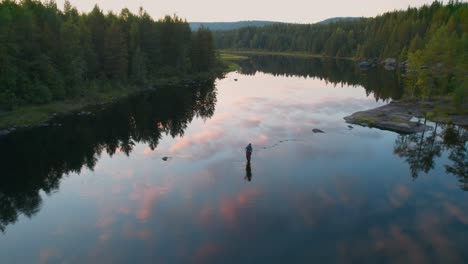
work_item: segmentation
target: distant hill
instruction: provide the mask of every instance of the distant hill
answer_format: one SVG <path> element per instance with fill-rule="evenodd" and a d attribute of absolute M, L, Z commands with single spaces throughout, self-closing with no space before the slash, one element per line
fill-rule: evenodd
<path fill-rule="evenodd" d="M 362 17 L 333 17 L 335 18 L 330 18 L 317 23 L 317 24 L 321 24 L 324 25 L 340 21 L 349 21 L 362 19 Z"/>
<path fill-rule="evenodd" d="M 189 22 L 191 29 L 194 31 L 198 30 L 202 25 L 207 28 L 214 31 L 215 30 L 231 30 L 240 28 L 244 27 L 253 26 L 259 27 L 278 23 L 282 23 L 280 22 L 268 21 L 240 21 L 236 22 Z"/>

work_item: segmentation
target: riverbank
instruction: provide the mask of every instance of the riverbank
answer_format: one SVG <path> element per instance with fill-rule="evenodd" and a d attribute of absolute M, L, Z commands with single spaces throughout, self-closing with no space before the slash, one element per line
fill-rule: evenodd
<path fill-rule="evenodd" d="M 468 126 L 468 104 L 458 110 L 453 107 L 451 100 L 444 98 L 426 102 L 415 102 L 395 101 L 380 107 L 364 111 L 357 112 L 344 118 L 347 123 L 371 127 L 407 134 L 417 133 L 432 128 L 422 123 L 424 119 L 435 122 L 451 124 L 463 126 Z"/>
<path fill-rule="evenodd" d="M 256 50 L 240 50 L 222 49 L 224 50 L 220 50 L 220 54 L 241 55 L 239 56 L 246 55 L 269 55 L 284 56 L 288 56 L 306 58 L 320 58 L 337 59 L 352 60 L 356 60 L 356 58 L 352 57 L 339 57 L 327 56 L 320 54 L 314 54 L 302 52 L 276 52 L 272 51 Z"/>
<path fill-rule="evenodd" d="M 111 103 L 126 98 L 131 95 L 141 92 L 152 90 L 165 86 L 181 86 L 194 85 L 198 82 L 211 78 L 217 78 L 222 77 L 226 69 L 215 71 L 211 73 L 203 73 L 178 77 L 162 78 L 149 85 L 144 87 L 132 85 L 125 86 L 121 85 L 111 86 L 119 88 L 103 89 L 74 99 L 52 102 L 47 104 L 22 106 L 16 108 L 10 111 L 0 112 L 0 136 L 5 135 L 19 128 L 24 128 L 37 126 L 46 123 L 56 116 L 77 112 L 87 107 L 95 105 L 102 105 Z"/>

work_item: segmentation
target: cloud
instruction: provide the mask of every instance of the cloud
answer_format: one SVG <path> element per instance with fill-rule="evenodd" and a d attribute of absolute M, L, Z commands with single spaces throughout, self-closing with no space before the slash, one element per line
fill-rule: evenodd
<path fill-rule="evenodd" d="M 459 208 L 453 204 L 448 202 L 445 202 L 444 205 L 445 208 L 451 216 L 456 218 L 457 220 L 466 225 L 468 225 L 468 214 L 463 211 Z"/>
<path fill-rule="evenodd" d="M 139 205 L 139 209 L 137 211 L 136 218 L 144 222 L 148 221 L 151 217 L 154 209 L 155 204 L 159 198 L 164 197 L 170 189 L 168 186 L 146 186 L 142 188 L 137 188 L 137 190 L 131 195 L 131 199 L 137 201 Z"/>
<path fill-rule="evenodd" d="M 244 128 L 252 128 L 257 127 L 261 124 L 262 120 L 259 118 L 249 118 L 251 119 L 244 120 L 240 122 L 240 126 Z"/>
<path fill-rule="evenodd" d="M 202 144 L 206 144 L 216 140 L 222 138 L 225 134 L 224 130 L 219 129 L 217 130 L 207 130 L 191 136 L 181 137 L 183 138 L 178 139 L 176 143 L 169 148 L 169 152 L 173 153 L 177 153 L 186 150 L 186 149 L 196 145 Z"/>
<path fill-rule="evenodd" d="M 406 186 L 402 185 L 400 185 L 393 190 L 388 194 L 388 198 L 390 202 L 391 205 L 396 208 L 402 207 L 404 205 L 411 195 L 411 191 Z"/>
<path fill-rule="evenodd" d="M 213 243 L 205 243 L 195 252 L 194 257 L 195 263 L 205 263 L 209 262 L 209 258 L 210 259 L 219 253 L 220 253 L 221 249 L 220 246 L 217 245 Z"/>
<path fill-rule="evenodd" d="M 207 121 L 207 124 L 211 125 L 215 125 L 223 122 L 232 118 L 233 118 L 233 115 L 229 113 L 222 113 L 218 114 L 215 114 L 212 118 Z"/>
<path fill-rule="evenodd" d="M 257 137 L 257 138 L 253 140 L 253 144 L 258 145 L 264 145 L 269 142 L 269 137 L 267 135 L 261 134 Z"/>
<path fill-rule="evenodd" d="M 56 248 L 47 248 L 45 249 L 41 249 L 39 255 L 39 263 L 43 264 L 44 263 L 58 262 L 59 259 L 62 259 L 63 256 L 61 252 Z"/>

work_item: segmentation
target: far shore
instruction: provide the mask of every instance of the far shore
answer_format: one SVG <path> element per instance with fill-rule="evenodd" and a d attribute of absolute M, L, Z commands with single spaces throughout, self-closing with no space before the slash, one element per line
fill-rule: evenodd
<path fill-rule="evenodd" d="M 279 52 L 275 51 L 255 50 L 238 50 L 228 49 L 224 49 L 219 51 L 221 54 L 240 55 L 267 55 L 288 56 L 296 57 L 309 58 L 323 58 L 336 59 L 353 60 L 357 60 L 357 58 L 351 57 L 340 57 L 326 56 L 322 54 L 315 54 L 303 52 L 295 52 L 291 51 Z M 247 57 L 244 58 L 247 59 Z"/>

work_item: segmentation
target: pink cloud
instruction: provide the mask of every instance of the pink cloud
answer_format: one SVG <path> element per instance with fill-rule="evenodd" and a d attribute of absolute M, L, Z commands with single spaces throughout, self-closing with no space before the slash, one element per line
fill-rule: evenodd
<path fill-rule="evenodd" d="M 374 228 L 370 230 L 370 235 L 374 246 L 373 249 L 379 253 L 389 257 L 389 263 L 427 263 L 427 261 L 424 249 L 418 241 L 411 236 L 402 231 L 400 227 L 392 224 L 387 232 L 378 228 Z"/>
<path fill-rule="evenodd" d="M 444 206 L 451 216 L 455 217 L 457 219 L 461 222 L 466 225 L 468 225 L 468 214 L 464 212 L 459 208 L 453 204 L 445 201 Z"/>
<path fill-rule="evenodd" d="M 145 147 L 143 151 L 144 156 L 145 155 L 149 155 L 153 153 L 154 151 L 149 147 Z"/>
<path fill-rule="evenodd" d="M 411 191 L 405 186 L 403 185 L 399 185 L 401 186 L 396 187 L 388 196 L 390 203 L 393 207 L 398 208 L 402 206 L 408 200 L 411 195 Z"/>
<path fill-rule="evenodd" d="M 158 199 L 166 195 L 169 189 L 169 186 L 151 186 L 147 187 L 142 189 L 144 190 L 139 190 L 131 195 L 131 199 L 136 200 L 140 204 L 139 208 L 137 212 L 137 218 L 141 221 L 145 222 L 151 218 L 153 209 L 155 204 Z"/>
<path fill-rule="evenodd" d="M 219 212 L 222 218 L 227 222 L 233 225 L 237 220 L 240 211 L 253 201 L 259 194 L 256 190 L 248 190 L 238 194 L 234 199 L 226 199 L 222 201 L 219 208 Z"/>
<path fill-rule="evenodd" d="M 211 124 L 215 124 L 223 122 L 233 117 L 233 115 L 228 113 L 220 113 L 222 114 L 217 114 L 210 119 L 209 119 L 207 123 Z"/>
<path fill-rule="evenodd" d="M 425 213 L 426 214 L 421 214 L 418 218 L 419 229 L 421 236 L 423 240 L 429 242 L 441 261 L 439 262 L 454 263 L 460 263 L 462 262 L 454 244 L 457 241 L 452 241 L 444 234 L 442 230 L 444 229 L 445 223 L 442 223 L 438 215 Z"/>
<path fill-rule="evenodd" d="M 54 260 L 61 259 L 62 257 L 62 253 L 56 248 L 47 248 L 45 249 L 41 249 L 39 254 L 39 263 L 49 263 L 53 261 Z"/>
<path fill-rule="evenodd" d="M 266 135 L 262 134 L 258 136 L 253 142 L 255 144 L 259 145 L 263 145 L 267 143 L 268 143 L 269 139 L 270 138 Z"/>
<path fill-rule="evenodd" d="M 174 153 L 179 152 L 194 145 L 199 144 L 205 144 L 220 138 L 224 136 L 224 134 L 225 134 L 223 130 L 216 130 L 212 131 L 204 131 L 200 133 L 185 137 L 181 138 L 173 145 L 169 148 L 170 153 Z"/>
<path fill-rule="evenodd" d="M 207 243 L 203 245 L 195 252 L 194 259 L 195 259 L 195 263 L 205 263 L 211 258 L 220 252 L 220 250 L 221 250 L 219 246 L 212 243 Z"/>
<path fill-rule="evenodd" d="M 232 222 L 235 220 L 237 212 L 237 206 L 236 201 L 230 200 L 226 200 L 221 203 L 220 208 L 219 210 L 222 217 L 225 221 Z"/>

